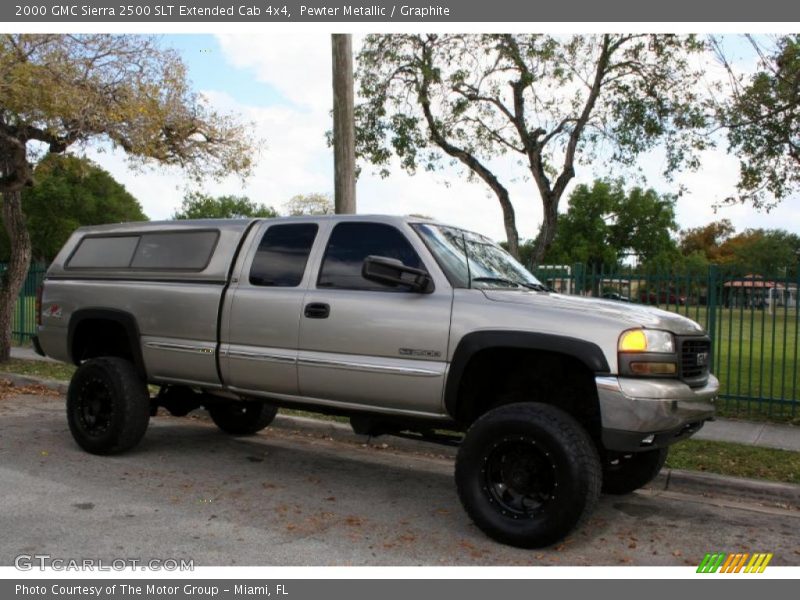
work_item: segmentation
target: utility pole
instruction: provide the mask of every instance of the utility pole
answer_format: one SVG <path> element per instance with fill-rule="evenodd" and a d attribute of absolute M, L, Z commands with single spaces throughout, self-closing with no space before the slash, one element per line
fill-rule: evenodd
<path fill-rule="evenodd" d="M 352 214 L 356 212 L 355 186 L 354 112 L 353 64 L 352 53 L 352 38 L 350 34 L 332 34 L 333 115 L 333 138 L 335 179 L 334 192 L 335 214 Z"/>

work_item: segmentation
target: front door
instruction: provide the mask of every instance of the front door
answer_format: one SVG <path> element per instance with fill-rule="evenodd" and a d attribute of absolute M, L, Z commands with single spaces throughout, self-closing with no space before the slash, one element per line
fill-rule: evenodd
<path fill-rule="evenodd" d="M 304 300 L 300 326 L 298 365 L 300 393 L 305 396 L 356 406 L 363 404 L 420 414 L 443 414 L 442 394 L 445 377 L 452 295 L 452 289 L 442 279 L 431 293 L 415 293 L 401 287 L 390 287 L 367 280 L 360 275 L 364 259 L 371 255 L 398 259 L 408 266 L 430 270 L 432 265 L 425 265 L 409 240 L 405 233 L 392 224 L 354 221 L 338 223 L 332 228 L 316 279 L 312 281 Z"/>

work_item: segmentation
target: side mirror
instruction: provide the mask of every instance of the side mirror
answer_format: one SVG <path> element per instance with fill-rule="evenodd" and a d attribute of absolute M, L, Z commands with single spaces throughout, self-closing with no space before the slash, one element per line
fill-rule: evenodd
<path fill-rule="evenodd" d="M 379 256 L 369 256 L 363 261 L 362 275 L 365 279 L 389 286 L 406 286 L 411 292 L 426 293 L 432 291 L 432 280 L 426 271 L 404 265 L 400 260 Z"/>

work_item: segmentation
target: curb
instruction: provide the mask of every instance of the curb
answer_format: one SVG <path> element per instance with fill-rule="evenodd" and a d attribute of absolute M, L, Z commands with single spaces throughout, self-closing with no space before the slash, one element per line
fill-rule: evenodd
<path fill-rule="evenodd" d="M 695 495 L 732 497 L 754 501 L 760 504 L 800 510 L 800 485 L 762 480 L 750 479 L 702 472 L 673 469 L 664 469 L 648 487 L 657 491 L 668 491 Z"/>
<path fill-rule="evenodd" d="M 800 485 L 728 476 L 702 472 L 673 469 L 665 469 L 647 486 L 656 492 L 665 491 L 704 496 L 723 496 L 752 501 L 767 505 L 800 510 Z M 418 439 L 408 439 L 392 436 L 377 437 L 355 434 L 349 425 L 337 422 L 304 417 L 278 414 L 271 425 L 282 430 L 308 436 L 381 449 L 442 459 L 453 460 L 458 452 L 456 447 L 442 445 Z M 0 379 L 7 379 L 17 386 L 40 385 L 64 394 L 68 388 L 68 384 L 55 380 L 0 372 Z"/>
<path fill-rule="evenodd" d="M 62 394 L 66 394 L 69 386 L 69 384 L 61 381 L 39 377 L 22 375 L 4 372 L 0 372 L 0 379 L 4 379 L 10 381 L 14 386 L 18 387 L 35 385 L 39 385 L 58 392 Z"/>

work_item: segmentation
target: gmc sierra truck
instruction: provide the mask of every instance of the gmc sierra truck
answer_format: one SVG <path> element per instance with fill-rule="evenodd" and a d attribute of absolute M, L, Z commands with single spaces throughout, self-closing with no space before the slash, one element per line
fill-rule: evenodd
<path fill-rule="evenodd" d="M 138 223 L 81 228 L 72 235 L 47 272 L 40 300 L 37 351 L 78 366 L 67 393 L 67 418 L 74 440 L 89 453 L 108 454 L 130 450 L 142 439 L 151 416 L 160 405 L 176 416 L 203 407 L 220 430 L 235 435 L 254 434 L 271 423 L 279 406 L 349 416 L 357 433 L 417 435 L 437 440 L 446 431 L 459 441 L 454 477 L 461 502 L 473 522 L 493 539 L 523 548 L 549 545 L 564 537 L 592 510 L 601 492 L 624 495 L 644 485 L 659 473 L 670 445 L 693 434 L 712 416 L 719 383 L 709 371 L 711 343 L 701 326 L 685 317 L 645 306 L 552 293 L 498 245 L 481 235 L 416 217 L 348 216 Z M 148 385 L 161 386 L 151 399 Z"/>

